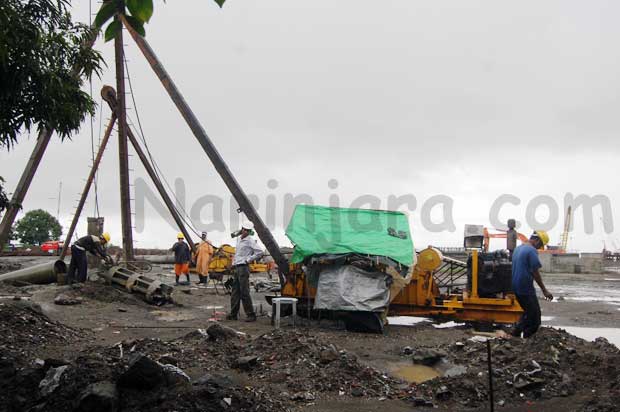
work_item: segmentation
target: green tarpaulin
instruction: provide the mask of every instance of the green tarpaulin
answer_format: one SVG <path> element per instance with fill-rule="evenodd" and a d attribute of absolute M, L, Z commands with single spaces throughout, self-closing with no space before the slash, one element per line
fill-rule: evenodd
<path fill-rule="evenodd" d="M 298 264 L 311 255 L 357 253 L 361 254 L 388 257 L 401 264 L 411 266 L 414 262 L 413 244 L 410 232 L 408 218 L 404 213 L 400 212 L 360 209 L 339 208 L 309 205 L 297 205 L 286 231 L 287 237 L 291 240 L 295 247 L 291 261 Z"/>

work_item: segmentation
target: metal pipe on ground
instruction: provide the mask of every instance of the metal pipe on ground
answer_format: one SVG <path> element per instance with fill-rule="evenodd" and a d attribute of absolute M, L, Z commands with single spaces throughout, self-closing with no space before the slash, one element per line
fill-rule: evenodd
<path fill-rule="evenodd" d="M 147 302 L 158 305 L 162 305 L 173 301 L 171 295 L 174 288 L 159 281 L 150 278 L 142 274 L 120 266 L 113 266 L 108 269 L 97 273 L 101 277 L 110 283 L 120 286 L 131 293 L 139 293 Z"/>
<path fill-rule="evenodd" d="M 61 260 L 55 260 L 57 261 L 48 262 L 0 275 L 0 282 L 20 282 L 34 284 L 50 284 L 58 281 L 58 275 L 67 273 L 67 265 Z"/>
<path fill-rule="evenodd" d="M 139 256 L 135 256 L 136 261 L 145 261 L 154 264 L 173 264 L 175 263 L 174 259 L 174 255 L 137 255 Z"/>

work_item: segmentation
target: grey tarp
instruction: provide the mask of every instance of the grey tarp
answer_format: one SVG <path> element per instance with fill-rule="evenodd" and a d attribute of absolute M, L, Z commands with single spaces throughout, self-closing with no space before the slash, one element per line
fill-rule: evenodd
<path fill-rule="evenodd" d="M 350 265 L 336 265 L 322 268 L 318 277 L 318 282 L 314 308 L 319 309 L 342 311 L 372 311 L 377 312 L 382 311 L 389 305 L 391 277 L 381 272 L 375 271 L 369 271 Z"/>

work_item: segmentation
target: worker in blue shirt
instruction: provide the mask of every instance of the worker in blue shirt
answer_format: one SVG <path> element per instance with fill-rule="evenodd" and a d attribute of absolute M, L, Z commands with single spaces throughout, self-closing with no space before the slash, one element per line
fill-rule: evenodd
<path fill-rule="evenodd" d="M 535 280 L 547 300 L 553 300 L 553 296 L 546 288 L 542 280 L 539 270 L 542 266 L 539 259 L 538 253 L 538 249 L 543 249 L 550 239 L 548 235 L 545 231 L 539 230 L 533 233 L 528 242 L 517 247 L 512 255 L 512 287 L 518 301 L 524 312 L 520 319 L 515 326 L 512 335 L 520 337 L 523 332 L 523 338 L 528 338 L 537 332 L 541 324 L 541 312 L 533 282 Z"/>

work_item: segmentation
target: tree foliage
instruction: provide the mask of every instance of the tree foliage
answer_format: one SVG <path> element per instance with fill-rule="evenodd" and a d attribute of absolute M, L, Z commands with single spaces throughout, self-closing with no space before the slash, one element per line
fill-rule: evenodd
<path fill-rule="evenodd" d="M 73 23 L 68 9 L 70 0 L 0 0 L 0 146 L 9 149 L 15 144 L 20 133 L 31 130 L 37 124 L 39 132 L 42 128 L 52 128 L 63 138 L 69 137 L 73 131 L 77 130 L 87 114 L 94 113 L 95 103 L 86 92 L 81 90 L 81 79 L 100 73 L 103 60 L 100 54 L 87 43 L 96 33 L 86 25 Z"/>
<path fill-rule="evenodd" d="M 145 36 L 144 24 L 148 23 L 153 14 L 153 0 L 108 0 L 103 3 L 96 16 L 95 21 L 95 26 L 100 29 L 118 13 L 122 13 L 134 30 L 143 36 Z M 104 32 L 105 41 L 113 40 L 122 27 L 120 21 L 114 20 L 108 24 Z M 214 0 L 217 5 L 222 8 L 226 0 Z"/>
<path fill-rule="evenodd" d="M 9 202 L 9 201 L 8 197 L 4 189 L 4 185 L 5 181 L 3 177 L 1 175 L 0 177 L 0 216 L 8 206 Z"/>
<path fill-rule="evenodd" d="M 26 244 L 39 245 L 44 242 L 50 240 L 55 240 L 59 239 L 62 233 L 62 227 L 56 218 L 49 213 L 41 209 L 38 209 L 27 212 L 24 217 L 17 222 L 15 226 L 15 235 L 22 243 Z"/>

